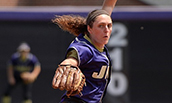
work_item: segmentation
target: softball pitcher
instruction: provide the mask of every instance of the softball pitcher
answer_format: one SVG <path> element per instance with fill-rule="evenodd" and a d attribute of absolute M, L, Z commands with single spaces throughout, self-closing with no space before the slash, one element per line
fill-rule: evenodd
<path fill-rule="evenodd" d="M 66 53 L 65 59 L 61 62 L 59 66 L 56 70 L 52 83 L 53 88 L 57 89 L 58 88 L 61 90 L 66 90 L 66 92 L 62 97 L 60 103 L 102 103 L 102 101 L 106 93 L 106 91 L 108 84 L 110 80 L 111 68 L 111 61 L 106 44 L 107 44 L 111 34 L 112 28 L 112 21 L 110 16 L 115 5 L 116 1 L 117 0 L 105 0 L 102 9 L 98 10 L 94 10 L 88 14 L 87 18 L 86 19 L 82 17 L 78 16 L 70 15 L 57 16 L 53 21 L 55 23 L 61 28 L 65 31 L 67 31 L 70 33 L 74 34 L 76 37 L 73 41 L 69 46 Z"/>

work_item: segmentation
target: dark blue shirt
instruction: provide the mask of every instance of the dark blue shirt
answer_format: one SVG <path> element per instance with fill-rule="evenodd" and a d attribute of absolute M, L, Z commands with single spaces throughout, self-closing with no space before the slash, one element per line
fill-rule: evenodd
<path fill-rule="evenodd" d="M 40 62 L 38 60 L 36 56 L 30 53 L 28 55 L 26 59 L 24 60 L 23 61 L 20 57 L 20 53 L 18 52 L 17 52 L 13 54 L 9 62 L 8 61 L 8 66 L 12 66 L 14 71 L 15 75 L 20 75 L 20 73 L 25 72 L 31 72 L 34 68 L 35 66 L 40 65 Z"/>
<path fill-rule="evenodd" d="M 67 52 L 71 50 L 71 49 L 75 49 L 78 55 L 79 67 L 85 76 L 86 78 L 86 86 L 84 86 L 82 93 L 83 94 L 82 96 L 76 95 L 76 96 L 89 103 L 101 103 L 108 84 L 110 79 L 109 80 L 111 69 L 111 63 L 108 51 L 106 47 L 105 47 L 103 52 L 98 51 L 88 40 L 87 41 L 81 33 L 79 36 L 75 38 L 75 39 L 70 45 L 67 50 Z"/>

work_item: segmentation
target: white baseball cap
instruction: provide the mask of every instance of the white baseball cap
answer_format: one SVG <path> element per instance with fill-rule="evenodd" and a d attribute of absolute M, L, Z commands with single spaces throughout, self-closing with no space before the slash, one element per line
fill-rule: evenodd
<path fill-rule="evenodd" d="M 17 51 L 30 51 L 30 47 L 26 42 L 22 42 L 24 43 L 21 43 L 17 49 Z"/>

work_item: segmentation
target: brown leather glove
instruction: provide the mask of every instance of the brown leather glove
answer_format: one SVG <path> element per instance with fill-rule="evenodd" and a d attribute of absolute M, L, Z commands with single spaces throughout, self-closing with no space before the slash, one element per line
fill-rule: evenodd
<path fill-rule="evenodd" d="M 55 89 L 66 90 L 67 92 L 67 94 L 66 94 L 68 97 L 73 96 L 78 94 L 82 95 L 81 91 L 83 90 L 83 87 L 85 83 L 85 79 L 86 81 L 85 77 L 79 68 L 75 66 L 69 65 L 59 65 L 57 69 L 56 70 L 52 83 L 52 87 Z"/>

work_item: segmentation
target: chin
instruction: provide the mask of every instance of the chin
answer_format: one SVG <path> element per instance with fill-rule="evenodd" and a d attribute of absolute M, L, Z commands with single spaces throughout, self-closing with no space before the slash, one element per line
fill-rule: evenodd
<path fill-rule="evenodd" d="M 109 43 L 107 42 L 109 41 L 105 41 L 105 44 Z"/>

